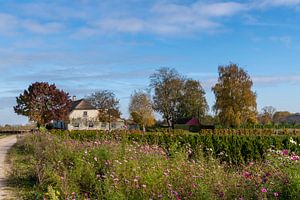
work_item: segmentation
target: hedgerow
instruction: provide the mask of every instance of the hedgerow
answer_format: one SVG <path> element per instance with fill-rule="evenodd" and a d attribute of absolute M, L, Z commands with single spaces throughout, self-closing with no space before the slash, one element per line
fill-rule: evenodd
<path fill-rule="evenodd" d="M 266 129 L 264 132 L 258 129 L 228 130 L 204 130 L 199 133 L 191 133 L 180 130 L 167 132 L 144 133 L 140 132 L 120 131 L 114 131 L 110 132 L 106 131 L 63 131 L 57 130 L 50 132 L 53 134 L 81 141 L 87 141 L 102 140 L 106 139 L 119 141 L 124 140 L 131 142 L 136 142 L 144 144 L 157 145 L 165 149 L 169 156 L 171 156 L 171 148 L 175 148 L 180 149 L 185 148 L 190 148 L 190 158 L 197 158 L 197 152 L 199 149 L 204 152 L 204 156 L 212 156 L 219 159 L 222 162 L 226 162 L 234 165 L 243 164 L 253 161 L 264 160 L 267 152 L 270 149 L 287 149 L 298 154 L 300 151 L 300 145 L 293 145 L 293 141 L 299 144 L 300 140 L 300 136 L 296 135 L 288 135 L 285 130 L 275 135 L 272 129 Z"/>

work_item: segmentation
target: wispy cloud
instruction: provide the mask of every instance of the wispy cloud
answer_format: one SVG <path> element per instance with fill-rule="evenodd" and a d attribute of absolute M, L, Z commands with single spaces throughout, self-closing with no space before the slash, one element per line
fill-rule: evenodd
<path fill-rule="evenodd" d="M 55 22 L 45 23 L 39 23 L 31 20 L 27 20 L 23 22 L 21 22 L 21 23 L 24 29 L 25 29 L 33 33 L 43 34 L 47 34 L 58 33 L 63 30 L 64 26 L 62 23 Z"/>
<path fill-rule="evenodd" d="M 299 84 L 300 82 L 300 75 L 284 75 L 280 76 L 257 76 L 253 77 L 253 80 L 255 84 L 259 84 L 272 86 L 276 85 L 285 84 Z"/>
<path fill-rule="evenodd" d="M 292 75 L 272 76 L 263 76 L 257 75 L 252 77 L 252 80 L 255 86 L 260 87 L 275 87 L 279 85 L 286 84 L 300 84 L 300 75 Z M 201 83 L 202 83 L 203 87 L 209 90 L 217 83 L 217 77 L 212 78 L 212 77 L 205 77 L 200 79 Z"/>
<path fill-rule="evenodd" d="M 255 1 L 255 5 L 259 7 L 263 7 L 280 6 L 291 6 L 300 5 L 300 0 L 257 0 L 259 1 Z"/>
<path fill-rule="evenodd" d="M 0 13 L 0 34 L 10 34 L 19 33 L 25 30 L 37 34 L 51 34 L 61 32 L 68 29 L 68 33 L 77 38 L 116 33 L 143 34 L 153 34 L 166 36 L 189 35 L 199 33 L 214 33 L 224 30 L 226 26 L 223 20 L 234 16 L 238 19 L 242 19 L 246 15 L 250 16 L 251 11 L 263 8 L 267 9 L 272 7 L 293 6 L 300 5 L 300 0 L 263 0 L 241 1 L 195 1 L 192 3 L 184 3 L 177 1 L 150 1 L 143 10 L 136 10 L 135 7 L 138 1 L 128 1 L 121 5 L 119 1 L 103 1 L 99 2 L 91 1 L 75 1 L 70 5 L 63 3 L 52 2 L 44 3 L 20 3 L 11 7 L 19 12 L 17 15 L 10 15 L 6 13 Z M 262 22 L 255 22 L 255 24 L 265 24 Z M 76 26 L 73 26 L 75 21 Z"/>
<path fill-rule="evenodd" d="M 271 36 L 269 39 L 274 42 L 278 42 L 281 43 L 286 46 L 290 46 L 290 45 L 292 42 L 292 38 L 289 36 Z"/>
<path fill-rule="evenodd" d="M 11 15 L 3 13 L 0 13 L 0 34 L 5 35 L 12 35 L 16 34 L 16 29 L 19 23 L 18 19 L 15 17 Z"/>
<path fill-rule="evenodd" d="M 23 19 L 16 17 L 16 16 L 4 13 L 0 13 L 0 34 L 5 35 L 14 35 L 24 33 L 22 32 L 27 31 L 31 33 L 46 34 L 57 33 L 62 30 L 64 26 L 62 23 L 56 22 L 39 22 L 36 20 L 27 19 Z"/>
<path fill-rule="evenodd" d="M 171 35 L 178 34 L 190 34 L 196 32 L 207 32 L 214 31 L 222 25 L 217 20 L 226 17 L 230 17 L 247 9 L 247 5 L 235 2 L 213 3 L 202 3 L 200 1 L 187 5 L 181 5 L 173 3 L 156 3 L 149 9 L 146 17 L 142 17 L 133 15 L 105 18 L 99 19 L 96 21 L 91 23 L 86 27 L 81 27 L 75 35 L 78 36 L 87 36 L 104 33 L 111 32 L 143 33 L 149 33 L 162 35 L 171 34 Z"/>

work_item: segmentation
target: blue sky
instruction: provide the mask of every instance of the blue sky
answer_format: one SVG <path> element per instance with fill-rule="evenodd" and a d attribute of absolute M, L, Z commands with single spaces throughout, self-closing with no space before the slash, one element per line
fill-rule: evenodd
<path fill-rule="evenodd" d="M 242 1 L 182 0 L 66 0 L 36 1 L 0 0 L 0 105 L 0 124 L 18 124 L 27 122 L 26 118 L 15 115 L 12 108 L 15 104 L 15 98 L 34 81 L 45 81 L 56 84 L 60 88 L 80 98 L 100 89 L 108 89 L 114 91 L 121 103 L 121 110 L 124 117 L 128 116 L 127 108 L 130 96 L 134 90 L 147 88 L 150 74 L 160 67 L 173 67 L 185 76 L 200 80 L 206 91 L 206 96 L 210 107 L 215 101 L 210 87 L 216 82 L 218 66 L 232 62 L 237 63 L 249 73 L 254 82 L 254 89 L 257 93 L 258 110 L 267 105 L 273 106 L 279 110 L 287 110 L 293 112 L 300 112 L 300 43 L 300 0 L 248 0 Z"/>

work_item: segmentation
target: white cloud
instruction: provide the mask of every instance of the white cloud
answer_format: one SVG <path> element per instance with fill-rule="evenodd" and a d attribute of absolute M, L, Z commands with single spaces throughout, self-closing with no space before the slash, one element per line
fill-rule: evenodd
<path fill-rule="evenodd" d="M 300 0 L 261 0 L 256 2 L 255 3 L 255 4 L 261 7 L 278 6 L 293 6 L 298 5 L 300 4 Z"/>
<path fill-rule="evenodd" d="M 274 42 L 278 42 L 284 44 L 285 46 L 289 46 L 292 42 L 292 38 L 289 36 L 271 36 L 269 39 Z"/>
<path fill-rule="evenodd" d="M 23 31 L 28 31 L 32 33 L 45 34 L 49 34 L 56 33 L 60 31 L 64 28 L 64 25 L 60 23 L 56 22 L 46 22 L 48 23 L 39 22 L 35 20 L 18 18 L 18 17 L 8 14 L 4 13 L 0 13 L 0 34 L 5 35 L 12 35 L 19 34 Z"/>
<path fill-rule="evenodd" d="M 107 32 L 105 31 L 124 32 L 132 32 L 130 33 L 140 32 L 144 30 L 145 26 L 144 21 L 140 19 L 134 18 L 127 18 L 123 19 L 106 19 L 102 20 L 95 25 L 100 28 L 102 31 Z"/>
<path fill-rule="evenodd" d="M 25 21 L 21 22 L 24 29 L 25 29 L 33 33 L 43 34 L 47 34 L 56 33 L 60 32 L 63 28 L 64 27 L 63 24 L 55 22 L 45 23 L 40 23 L 30 20 Z"/>
<path fill-rule="evenodd" d="M 128 16 L 111 17 L 99 19 L 93 22 L 89 22 L 88 26 L 80 28 L 74 35 L 78 37 L 87 36 L 110 32 L 144 33 L 149 33 L 163 35 L 169 35 L 188 34 L 200 32 L 209 32 L 214 31 L 222 25 L 217 20 L 226 17 L 230 17 L 243 11 L 248 9 L 246 4 L 236 3 L 237 2 L 214 3 L 202 3 L 200 1 L 187 5 L 181 5 L 169 3 L 162 3 L 154 4 L 150 10 L 147 10 L 148 13 L 144 17 L 136 16 L 132 13 L 129 13 Z"/>
<path fill-rule="evenodd" d="M 273 86 L 279 84 L 283 84 L 290 83 L 294 84 L 296 83 L 300 83 L 300 75 L 285 75 L 281 76 L 256 76 L 252 78 L 253 82 L 256 84 L 271 85 Z"/>
<path fill-rule="evenodd" d="M 294 75 L 290 75 L 274 76 L 258 76 L 260 75 L 252 76 L 251 78 L 255 86 L 262 87 L 268 86 L 269 87 L 275 87 L 279 85 L 286 84 L 300 84 L 300 75 L 296 75 L 298 74 Z M 209 73 L 205 78 L 205 74 L 204 72 L 203 77 L 200 72 L 201 77 L 199 79 L 202 85 L 205 89 L 209 90 L 217 83 L 218 79 L 215 75 L 213 76 L 212 77 Z"/>
<path fill-rule="evenodd" d="M 18 19 L 15 17 L 11 15 L 3 13 L 0 13 L 0 34 L 7 35 L 11 35 L 16 33 L 16 29 L 19 23 Z"/>

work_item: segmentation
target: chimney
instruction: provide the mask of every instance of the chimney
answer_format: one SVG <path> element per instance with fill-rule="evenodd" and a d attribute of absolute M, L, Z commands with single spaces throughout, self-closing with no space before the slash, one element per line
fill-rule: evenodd
<path fill-rule="evenodd" d="M 75 95 L 73 96 L 72 97 L 72 101 L 76 101 L 77 99 Z"/>

